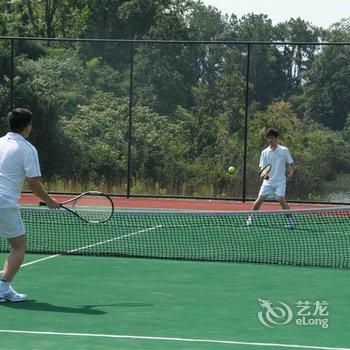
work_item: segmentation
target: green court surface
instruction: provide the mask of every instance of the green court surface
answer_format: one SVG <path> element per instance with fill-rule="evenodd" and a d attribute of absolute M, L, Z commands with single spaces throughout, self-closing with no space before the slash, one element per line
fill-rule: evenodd
<path fill-rule="evenodd" d="M 23 267 L 14 282 L 15 289 L 28 293 L 29 301 L 18 304 L 0 303 L 0 349 L 56 349 L 60 347 L 68 349 L 206 349 L 210 350 L 305 349 L 350 349 L 350 270 L 249 264 L 177 261 L 151 259 L 71 256 L 58 256 L 38 261 L 49 256 L 37 255 L 27 255 L 25 263 L 34 263 Z M 297 325 L 297 301 L 326 301 L 329 305 L 327 309 L 328 328 L 323 328 L 319 325 Z M 286 324 L 275 318 L 276 324 L 263 325 L 258 318 L 258 313 L 263 311 L 258 299 L 270 300 L 277 314 L 282 306 L 281 302 L 289 306 L 293 313 L 292 320 Z M 0 264 L 4 262 L 6 255 L 0 254 Z"/>

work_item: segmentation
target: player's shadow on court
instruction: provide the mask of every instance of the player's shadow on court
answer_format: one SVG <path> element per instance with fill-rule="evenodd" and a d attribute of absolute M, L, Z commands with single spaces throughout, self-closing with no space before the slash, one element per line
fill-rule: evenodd
<path fill-rule="evenodd" d="M 107 312 L 100 310 L 94 308 L 101 307 L 143 307 L 147 306 L 148 307 L 153 306 L 153 304 L 139 303 L 125 303 L 102 305 L 87 305 L 75 308 L 55 305 L 45 302 L 38 302 L 32 299 L 24 302 L 14 303 L 8 302 L 0 303 L 0 307 L 6 307 L 14 309 L 30 310 L 39 311 L 49 312 L 68 313 L 78 314 L 99 315 L 107 314 Z"/>

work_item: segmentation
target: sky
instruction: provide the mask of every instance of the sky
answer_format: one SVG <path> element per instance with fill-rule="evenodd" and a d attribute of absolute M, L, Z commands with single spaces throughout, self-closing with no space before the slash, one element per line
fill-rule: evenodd
<path fill-rule="evenodd" d="M 292 17 L 295 18 L 299 17 L 315 25 L 327 28 L 332 24 L 339 21 L 345 17 L 350 17 L 350 0 L 264 0 L 200 0 L 206 5 L 211 5 L 219 10 L 224 14 L 226 13 L 230 15 L 233 13 L 239 17 L 248 13 L 262 13 L 267 14 L 274 24 L 285 21 Z"/>

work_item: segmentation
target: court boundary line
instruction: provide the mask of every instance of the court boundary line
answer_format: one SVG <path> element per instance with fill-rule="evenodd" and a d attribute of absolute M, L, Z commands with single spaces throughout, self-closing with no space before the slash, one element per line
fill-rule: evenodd
<path fill-rule="evenodd" d="M 249 342 L 230 340 L 221 340 L 205 339 L 189 338 L 167 337 L 145 336 L 126 335 L 108 334 L 80 333 L 52 332 L 36 331 L 14 330 L 6 330 L 0 329 L 0 333 L 30 334 L 34 335 L 61 336 L 82 337 L 109 338 L 120 339 L 143 340 L 166 341 L 182 342 L 203 343 L 228 344 L 235 345 L 241 345 L 263 347 L 273 347 L 301 349 L 326 350 L 350 350 L 350 348 L 329 347 L 306 345 L 295 344 L 273 343 L 253 342 Z"/>
<path fill-rule="evenodd" d="M 67 253 L 73 253 L 78 251 L 85 250 L 92 247 L 108 243 L 128 237 L 154 230 L 163 227 L 163 225 L 156 225 L 156 226 L 148 228 L 131 233 L 121 236 L 110 239 L 92 244 L 83 247 L 77 248 L 67 251 Z M 55 254 L 43 258 L 26 263 L 21 265 L 21 268 L 24 267 L 43 261 L 61 256 L 64 254 Z M 0 270 L 0 273 L 3 273 L 3 270 Z"/>

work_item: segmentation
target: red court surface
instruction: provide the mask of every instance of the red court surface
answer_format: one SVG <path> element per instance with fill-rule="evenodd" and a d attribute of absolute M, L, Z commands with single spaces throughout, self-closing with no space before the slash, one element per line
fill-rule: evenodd
<path fill-rule="evenodd" d="M 251 210 L 252 206 L 251 202 L 230 201 L 216 200 L 175 199 L 143 198 L 128 198 L 115 196 L 113 199 L 116 208 L 131 209 L 149 209 L 172 210 L 208 211 L 246 211 Z M 39 199 L 33 194 L 26 193 L 21 196 L 20 203 L 22 205 L 39 205 Z M 319 207 L 330 207 L 330 205 L 314 204 L 291 203 L 291 209 L 303 209 Z M 260 209 L 264 210 L 279 210 L 281 206 L 277 203 L 265 202 Z M 75 196 L 58 194 L 52 196 L 59 202 L 63 202 Z"/>

